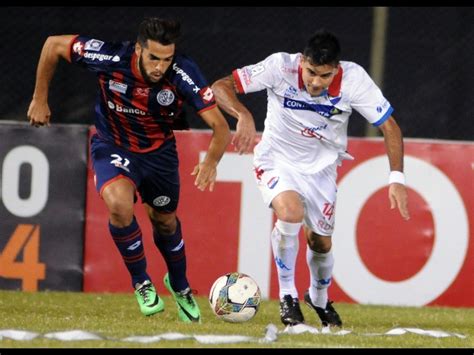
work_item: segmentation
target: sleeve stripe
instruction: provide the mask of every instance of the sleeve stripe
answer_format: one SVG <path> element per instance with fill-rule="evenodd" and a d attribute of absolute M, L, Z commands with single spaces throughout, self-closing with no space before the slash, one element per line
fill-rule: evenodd
<path fill-rule="evenodd" d="M 241 80 L 238 74 L 237 69 L 232 72 L 232 74 L 234 79 L 237 87 L 238 93 L 243 94 L 245 93 L 242 85 Z"/>
<path fill-rule="evenodd" d="M 69 57 L 66 59 L 70 64 L 72 60 L 72 48 L 73 44 L 79 36 L 80 35 L 75 35 L 73 39 L 71 41 L 69 45 Z"/>
<path fill-rule="evenodd" d="M 214 108 L 218 105 L 217 104 L 213 104 L 210 106 L 206 107 L 202 109 L 197 112 L 199 114 Z"/>
<path fill-rule="evenodd" d="M 372 125 L 377 127 L 384 123 L 391 115 L 394 110 L 393 107 L 390 107 L 384 115 L 377 121 L 373 123 L 374 124 Z"/>

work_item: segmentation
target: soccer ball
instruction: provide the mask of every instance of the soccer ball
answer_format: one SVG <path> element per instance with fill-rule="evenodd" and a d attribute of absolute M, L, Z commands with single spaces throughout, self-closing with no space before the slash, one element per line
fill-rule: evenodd
<path fill-rule="evenodd" d="M 249 276 L 242 273 L 234 272 L 223 275 L 215 281 L 210 290 L 209 299 L 210 306 L 214 313 L 218 318 L 228 322 L 237 323 L 246 322 L 255 316 L 259 308 L 261 297 L 261 292 L 256 282 Z"/>

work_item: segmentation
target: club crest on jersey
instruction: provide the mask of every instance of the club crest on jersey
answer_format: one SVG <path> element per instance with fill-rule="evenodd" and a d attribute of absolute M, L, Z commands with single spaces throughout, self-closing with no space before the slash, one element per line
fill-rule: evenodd
<path fill-rule="evenodd" d="M 175 97 L 174 93 L 171 90 L 167 89 L 162 89 L 157 95 L 157 100 L 160 105 L 164 106 L 168 106 L 174 101 Z"/>

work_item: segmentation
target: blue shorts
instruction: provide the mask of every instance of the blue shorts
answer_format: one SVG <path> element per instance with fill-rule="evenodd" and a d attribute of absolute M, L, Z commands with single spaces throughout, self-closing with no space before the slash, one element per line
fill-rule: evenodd
<path fill-rule="evenodd" d="M 146 153 L 134 153 L 103 140 L 96 134 L 91 137 L 91 155 L 95 178 L 96 188 L 100 195 L 103 189 L 110 183 L 119 178 L 125 177 L 133 184 L 140 195 L 143 202 L 148 204 L 156 210 L 165 213 L 174 212 L 178 207 L 180 185 L 179 178 L 179 163 L 175 140 L 166 141 L 156 150 Z"/>

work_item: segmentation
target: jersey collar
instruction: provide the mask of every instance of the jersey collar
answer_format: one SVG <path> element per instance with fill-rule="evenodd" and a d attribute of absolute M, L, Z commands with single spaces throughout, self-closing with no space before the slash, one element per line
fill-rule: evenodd
<path fill-rule="evenodd" d="M 328 95 L 332 97 L 338 97 L 340 94 L 341 85 L 343 72 L 343 69 L 341 65 L 339 65 L 339 70 L 338 72 L 334 78 L 331 84 L 328 88 Z"/>

